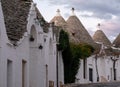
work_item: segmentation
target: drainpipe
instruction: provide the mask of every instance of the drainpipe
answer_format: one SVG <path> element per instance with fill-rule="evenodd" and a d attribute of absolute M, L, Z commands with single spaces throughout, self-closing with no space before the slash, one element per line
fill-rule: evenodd
<path fill-rule="evenodd" d="M 95 62 L 96 70 L 97 78 L 97 82 L 99 82 L 99 75 L 98 70 L 97 61 L 98 57 L 96 53 L 95 58 Z"/>
<path fill-rule="evenodd" d="M 48 87 L 48 65 L 47 64 L 45 65 L 46 69 L 46 87 Z"/>
<path fill-rule="evenodd" d="M 59 87 L 59 83 L 58 80 L 59 82 L 58 77 L 59 79 L 58 74 L 58 54 L 57 45 L 59 44 L 56 44 L 56 52 L 57 50 L 56 59 L 56 77 L 57 81 L 56 84 L 57 82 L 57 87 Z"/>

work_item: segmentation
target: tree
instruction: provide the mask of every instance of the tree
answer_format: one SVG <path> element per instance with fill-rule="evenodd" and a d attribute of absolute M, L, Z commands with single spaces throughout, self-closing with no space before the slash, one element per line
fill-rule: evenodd
<path fill-rule="evenodd" d="M 64 79 L 65 83 L 71 83 L 72 77 L 71 72 L 72 74 L 71 69 L 71 67 L 72 57 L 70 49 L 69 38 L 67 32 L 66 32 L 62 30 L 61 29 L 59 36 L 59 41 L 58 50 L 61 50 L 62 51 L 62 55 L 64 66 Z"/>
<path fill-rule="evenodd" d="M 91 46 L 87 44 L 77 44 L 71 43 L 69 42 L 69 38 L 67 32 L 66 32 L 62 30 L 61 29 L 59 36 L 59 41 L 58 50 L 61 50 L 62 52 L 63 61 L 64 65 L 64 79 L 65 83 L 74 83 L 76 79 L 76 75 L 78 72 L 80 64 L 80 59 L 85 59 L 91 55 L 94 51 L 94 48 Z"/>

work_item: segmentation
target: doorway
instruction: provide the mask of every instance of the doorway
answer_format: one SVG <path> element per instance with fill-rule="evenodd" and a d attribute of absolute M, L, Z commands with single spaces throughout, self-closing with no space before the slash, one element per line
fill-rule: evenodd
<path fill-rule="evenodd" d="M 22 87 L 25 87 L 25 83 L 26 77 L 25 79 L 26 71 L 26 61 L 24 60 L 22 60 Z"/>
<path fill-rule="evenodd" d="M 93 69 L 91 68 L 89 68 L 89 81 L 93 82 Z"/>
<path fill-rule="evenodd" d="M 11 60 L 7 60 L 7 87 L 12 87 L 12 79 L 13 81 L 12 75 L 13 71 L 12 73 L 12 61 Z"/>

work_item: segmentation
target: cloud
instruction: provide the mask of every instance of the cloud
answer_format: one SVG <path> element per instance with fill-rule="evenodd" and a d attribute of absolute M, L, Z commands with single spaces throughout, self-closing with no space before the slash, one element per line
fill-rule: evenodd
<path fill-rule="evenodd" d="M 101 27 L 102 29 L 112 42 L 116 36 L 120 33 L 120 23 L 119 25 L 120 19 L 120 0 L 103 0 L 105 1 L 101 0 L 58 0 L 60 1 L 56 0 L 48 0 L 51 5 L 62 5 L 65 7 L 63 8 L 72 9 L 70 8 L 74 7 L 78 13 L 85 13 L 85 14 L 78 14 L 81 16 L 87 19 L 88 18 L 99 19 L 104 21 L 100 23 L 103 25 Z M 87 30 L 91 33 L 93 33 L 93 31 L 90 31 L 90 29 Z M 65 12 L 65 17 L 68 16 L 67 12 L 66 14 Z M 93 13 L 89 15 L 90 14 L 86 14 L 88 13 Z M 115 19 L 113 18 L 116 17 Z"/>
<path fill-rule="evenodd" d="M 109 21 L 106 21 L 102 22 L 101 27 L 101 28 L 109 38 L 111 40 L 115 40 L 113 39 L 117 37 L 117 36 L 120 32 L 120 26 L 119 22 L 120 20 L 118 18 L 117 20 L 113 19 Z"/>
<path fill-rule="evenodd" d="M 101 0 L 68 0 L 70 1 L 66 0 L 60 0 L 58 3 L 58 0 L 49 0 L 50 3 L 54 5 L 57 5 L 55 4 L 60 5 L 65 5 L 67 9 L 68 8 L 74 7 L 77 11 L 80 11 L 85 12 L 83 11 L 93 12 L 93 16 L 96 17 L 106 19 L 111 19 L 112 17 L 112 15 L 116 15 L 119 16 L 120 14 L 120 0 L 103 0 L 105 1 Z"/>
<path fill-rule="evenodd" d="M 79 16 L 86 17 L 97 18 L 107 20 L 111 19 L 113 16 L 109 14 L 99 15 L 101 14 L 94 14 L 90 15 L 86 14 L 82 14 Z"/>
<path fill-rule="evenodd" d="M 65 18 L 68 18 L 69 16 L 68 12 L 67 14 L 66 12 L 64 15 Z"/>

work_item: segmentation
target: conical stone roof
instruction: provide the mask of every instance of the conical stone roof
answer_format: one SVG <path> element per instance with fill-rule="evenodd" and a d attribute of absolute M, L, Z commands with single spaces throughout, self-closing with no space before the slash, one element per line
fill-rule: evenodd
<path fill-rule="evenodd" d="M 31 0 L 1 0 L 3 13 L 4 17 L 5 25 L 7 33 L 9 39 L 13 41 L 18 41 L 21 37 L 22 39 L 22 37 L 24 33 L 24 32 L 28 31 L 26 30 L 27 26 L 27 22 L 28 24 L 27 20 L 29 12 L 31 5 Z"/>
<path fill-rule="evenodd" d="M 96 42 L 98 42 L 102 43 L 106 46 L 110 46 L 111 44 L 111 43 L 107 37 L 102 30 L 97 30 L 93 36 L 93 40 Z"/>
<path fill-rule="evenodd" d="M 116 47 L 120 47 L 120 32 L 119 34 L 113 42 L 113 45 Z"/>
<path fill-rule="evenodd" d="M 66 22 L 67 22 L 67 30 L 70 36 L 70 40 L 71 42 L 80 43 L 86 43 L 91 45 L 94 46 L 94 42 L 92 38 L 87 31 L 80 21 L 74 13 L 74 9 L 72 9 L 72 14 L 68 19 Z"/>
<path fill-rule="evenodd" d="M 66 24 L 66 22 L 62 16 L 61 17 L 60 10 L 58 8 L 56 16 L 54 16 L 52 20 L 51 19 L 50 23 L 54 22 L 56 26 L 62 26 L 60 27 L 65 28 Z"/>
<path fill-rule="evenodd" d="M 33 0 L 1 0 L 3 13 L 4 17 L 5 25 L 7 33 L 9 40 L 14 41 L 15 41 L 15 42 L 20 40 L 23 36 L 26 31 L 27 33 L 27 25 L 28 21 L 27 21 L 31 6 L 31 2 L 32 4 Z M 44 26 L 43 23 L 41 26 L 43 27 L 43 31 L 45 32 L 48 31 L 48 27 L 49 27 L 48 23 L 46 23 L 46 22 L 36 6 L 35 5 L 36 17 L 39 21 L 40 22 L 44 22 Z"/>

